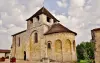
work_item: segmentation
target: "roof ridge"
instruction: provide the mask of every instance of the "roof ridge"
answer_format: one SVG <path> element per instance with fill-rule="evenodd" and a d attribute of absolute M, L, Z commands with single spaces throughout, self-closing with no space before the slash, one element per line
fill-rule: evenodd
<path fill-rule="evenodd" d="M 44 7 L 41 8 L 36 12 L 29 18 L 25 21 L 27 21 L 38 15 L 42 14 L 42 13 L 48 16 L 49 18 L 49 16 L 54 19 L 54 20 L 59 22 L 60 21 L 56 19 L 51 13 L 52 12 L 48 12 L 50 11 L 48 10 Z"/>

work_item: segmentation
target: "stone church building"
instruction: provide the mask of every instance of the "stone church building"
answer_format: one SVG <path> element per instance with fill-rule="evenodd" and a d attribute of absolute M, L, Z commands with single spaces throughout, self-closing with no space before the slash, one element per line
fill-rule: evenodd
<path fill-rule="evenodd" d="M 95 42 L 95 51 L 94 49 L 95 53 L 95 63 L 100 63 L 100 28 L 96 28 L 92 30 L 91 31 L 92 37 L 92 41 Z"/>
<path fill-rule="evenodd" d="M 76 63 L 77 59 L 76 54 L 75 37 L 78 34 L 74 32 L 65 27 L 61 24 L 59 23 L 60 21 L 55 18 L 46 8 L 43 7 L 39 10 L 32 16 L 28 19 L 26 20 L 27 22 L 27 29 L 18 33 L 17 33 L 11 36 L 13 37 L 11 49 L 11 57 L 16 57 L 17 60 L 23 60 L 30 61 L 30 63 L 56 63 L 54 62 L 59 63 Z"/>

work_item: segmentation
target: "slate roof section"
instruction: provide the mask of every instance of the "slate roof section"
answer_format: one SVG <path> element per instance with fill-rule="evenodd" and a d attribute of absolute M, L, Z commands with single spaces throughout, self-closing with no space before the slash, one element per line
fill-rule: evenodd
<path fill-rule="evenodd" d="M 75 34 L 76 36 L 77 34 L 77 33 L 70 30 L 59 23 L 55 23 L 57 24 L 53 24 L 49 30 L 43 35 L 46 35 L 56 33 L 66 32 L 70 32 Z"/>
<path fill-rule="evenodd" d="M 32 18 L 37 16 L 41 14 L 44 14 L 53 19 L 54 19 L 54 22 L 61 22 L 55 18 L 45 7 L 43 7 L 32 16 L 28 19 L 26 21 L 33 19 Z"/>
<path fill-rule="evenodd" d="M 6 50 L 0 49 L 0 53 L 10 53 L 10 50 Z"/>
<path fill-rule="evenodd" d="M 24 32 L 26 32 L 26 30 L 23 30 L 23 31 L 16 33 L 11 36 L 14 36 L 20 34 Z"/>

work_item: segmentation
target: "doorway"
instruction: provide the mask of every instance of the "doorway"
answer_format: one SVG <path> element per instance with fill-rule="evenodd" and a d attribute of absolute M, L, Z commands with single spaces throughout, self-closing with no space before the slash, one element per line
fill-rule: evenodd
<path fill-rule="evenodd" d="M 24 60 L 26 60 L 26 51 L 24 51 Z"/>

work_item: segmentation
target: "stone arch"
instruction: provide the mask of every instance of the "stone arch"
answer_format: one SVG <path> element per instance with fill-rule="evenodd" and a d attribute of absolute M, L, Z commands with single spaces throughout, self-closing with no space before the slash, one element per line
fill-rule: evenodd
<path fill-rule="evenodd" d="M 58 40 L 55 41 L 55 52 L 60 53 L 61 53 L 62 49 L 62 41 L 58 39 Z"/>
<path fill-rule="evenodd" d="M 33 51 L 34 47 L 33 49 L 34 40 L 34 36 L 33 36 L 35 32 L 36 32 L 38 31 L 34 30 L 30 33 L 29 40 L 29 45 L 30 51 Z"/>
<path fill-rule="evenodd" d="M 34 36 L 36 32 L 37 33 L 39 32 L 37 30 L 33 30 L 30 34 L 29 39 L 30 43 L 29 41 L 29 47 L 30 53 L 29 51 L 30 57 L 31 59 L 38 58 L 38 56 L 40 53 L 40 48 L 39 43 L 35 43 L 34 37 L 36 36 Z M 36 57 L 35 58 L 35 56 L 36 56 Z"/>
<path fill-rule="evenodd" d="M 52 56 L 52 43 L 53 42 L 49 41 L 47 43 L 47 52 L 48 58 L 50 58 L 51 60 Z"/>
<path fill-rule="evenodd" d="M 30 35 L 30 38 L 34 32 L 38 32 L 35 30 L 33 30 Z"/>
<path fill-rule="evenodd" d="M 62 41 L 58 39 L 58 40 L 55 41 L 55 52 L 56 60 L 61 62 L 63 60 L 62 49 Z"/>
<path fill-rule="evenodd" d="M 47 42 L 47 47 L 49 50 L 52 49 L 52 45 L 51 47 L 52 42 L 50 41 Z"/>
<path fill-rule="evenodd" d="M 71 42 L 68 38 L 67 40 L 66 38 L 64 46 L 65 50 L 65 52 L 71 52 Z"/>
<path fill-rule="evenodd" d="M 38 31 L 36 30 L 32 31 L 30 34 L 30 38 L 32 42 L 37 43 L 38 43 Z M 36 39 L 36 40 L 35 41 L 35 39 Z"/>

